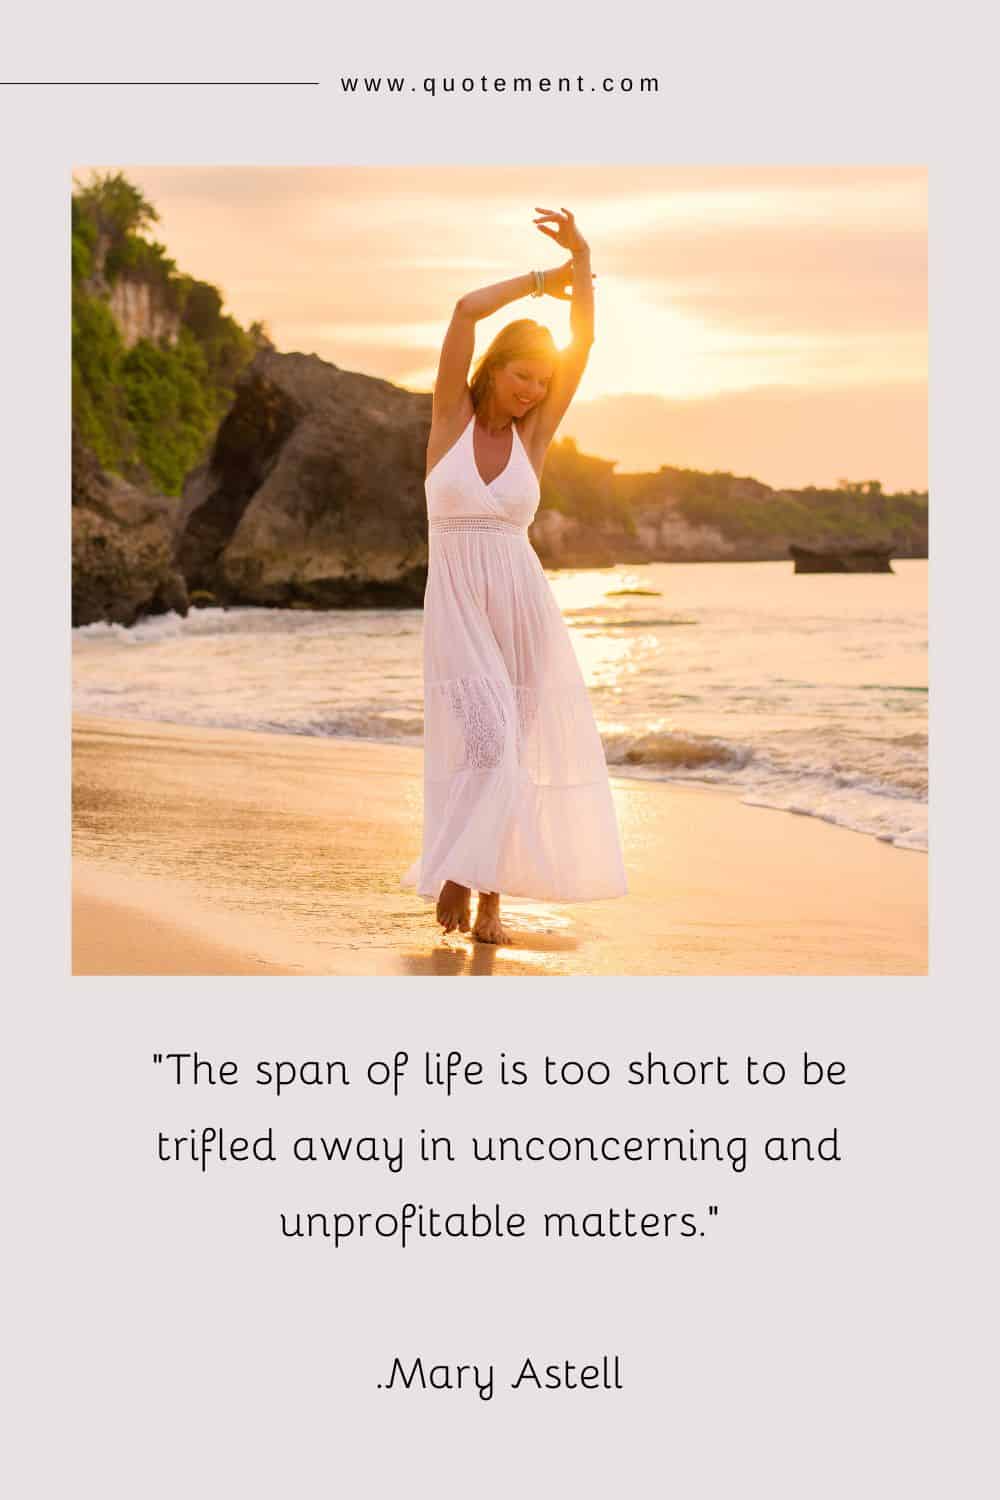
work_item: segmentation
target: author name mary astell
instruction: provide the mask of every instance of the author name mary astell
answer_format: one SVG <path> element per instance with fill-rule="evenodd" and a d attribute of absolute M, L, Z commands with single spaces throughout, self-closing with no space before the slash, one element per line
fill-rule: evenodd
<path fill-rule="evenodd" d="M 431 1363 L 421 1355 L 406 1361 L 395 1355 L 387 1378 L 377 1383 L 380 1390 L 427 1390 L 475 1393 L 483 1401 L 491 1400 L 495 1393 L 496 1373 L 494 1364 L 469 1364 Z M 596 1362 L 582 1363 L 563 1360 L 545 1365 L 530 1357 L 525 1358 L 508 1384 L 512 1391 L 593 1390 L 623 1390 L 621 1354 L 603 1354 Z"/>

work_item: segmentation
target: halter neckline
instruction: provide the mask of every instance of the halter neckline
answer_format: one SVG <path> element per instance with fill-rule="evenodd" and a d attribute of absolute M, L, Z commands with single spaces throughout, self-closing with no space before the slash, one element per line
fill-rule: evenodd
<path fill-rule="evenodd" d="M 511 425 L 512 435 L 510 452 L 506 463 L 501 471 L 488 482 L 484 480 L 476 462 L 474 444 L 474 429 L 477 415 L 474 411 L 467 428 L 472 434 L 470 441 L 470 457 L 473 469 L 480 482 L 487 491 L 507 473 L 513 463 L 516 445 L 520 440 L 516 424 L 512 419 Z"/>

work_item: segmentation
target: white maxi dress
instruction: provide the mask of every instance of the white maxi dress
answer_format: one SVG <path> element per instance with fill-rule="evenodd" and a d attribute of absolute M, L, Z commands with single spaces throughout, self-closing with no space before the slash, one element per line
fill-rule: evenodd
<path fill-rule="evenodd" d="M 423 619 L 424 693 L 424 817 L 421 855 L 400 880 L 426 900 L 436 900 L 445 881 L 509 896 L 572 902 L 622 896 L 627 889 L 619 834 L 603 748 L 570 635 L 527 532 L 540 500 L 539 481 L 514 423 L 511 454 L 505 470 L 487 485 L 475 465 L 473 416 L 462 435 L 426 478 L 429 537 L 429 560 Z"/>

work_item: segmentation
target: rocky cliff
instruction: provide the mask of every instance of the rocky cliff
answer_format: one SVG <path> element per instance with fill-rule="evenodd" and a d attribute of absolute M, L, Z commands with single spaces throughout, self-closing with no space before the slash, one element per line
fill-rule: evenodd
<path fill-rule="evenodd" d="M 160 283 L 123 273 L 107 292 L 108 305 L 119 331 L 125 348 L 131 348 L 143 338 L 158 342 L 162 339 L 171 345 L 176 344 L 181 326 L 181 317 Z"/>
<path fill-rule="evenodd" d="M 233 405 L 220 427 L 208 462 L 188 477 L 178 518 L 177 557 L 189 587 L 210 592 L 222 602 L 318 606 L 418 604 L 422 599 L 427 559 L 423 474 L 431 408 L 431 395 L 413 394 L 385 381 L 341 370 L 315 356 L 262 350 L 239 379 Z"/>
<path fill-rule="evenodd" d="M 886 547 L 898 557 L 927 556 L 927 494 L 883 494 L 877 482 L 843 485 L 835 489 L 776 490 L 750 477 L 663 467 L 655 473 L 619 475 L 594 472 L 601 461 L 576 454 L 571 442 L 552 447 L 543 477 L 542 505 L 532 533 L 535 546 L 549 567 L 666 561 L 762 561 L 788 558 L 790 544 L 845 550 L 860 547 Z"/>
<path fill-rule="evenodd" d="M 174 539 L 179 501 L 174 498 L 147 494 L 118 476 L 105 473 L 74 430 L 72 460 L 72 622 L 75 627 L 103 620 L 128 626 L 142 616 L 174 610 L 186 614 L 189 602 L 184 581 L 174 562 Z"/>
<path fill-rule="evenodd" d="M 183 586 L 222 603 L 318 607 L 420 605 L 426 580 L 427 548 L 423 477 L 432 398 L 332 365 L 314 355 L 284 354 L 264 347 L 243 370 L 206 462 L 188 474 L 180 500 L 148 495 L 101 471 L 82 448 L 74 451 L 74 622 L 103 618 L 126 621 L 184 598 Z M 837 490 L 776 491 L 751 478 L 668 468 L 646 475 L 615 475 L 613 462 L 581 454 L 570 439 L 552 445 L 543 475 L 542 500 L 530 537 L 546 567 L 581 567 L 657 561 L 788 559 L 789 543 L 838 548 L 884 545 L 900 556 L 926 556 L 927 495 L 883 495 L 876 484 Z"/>
<path fill-rule="evenodd" d="M 688 522 L 677 508 L 676 500 L 666 499 L 661 505 L 607 517 L 598 522 L 589 522 L 555 509 L 540 509 L 531 530 L 532 543 L 544 564 L 549 568 L 611 566 L 617 563 L 646 563 L 656 561 L 708 561 L 747 560 L 748 552 L 713 526 Z M 787 555 L 776 546 L 761 554 L 769 557 Z"/>

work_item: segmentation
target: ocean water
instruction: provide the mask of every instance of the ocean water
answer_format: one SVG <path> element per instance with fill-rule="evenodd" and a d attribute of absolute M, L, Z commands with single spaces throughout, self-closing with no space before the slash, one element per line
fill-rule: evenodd
<path fill-rule="evenodd" d="M 904 559 L 891 575 L 794 575 L 791 563 L 664 564 L 549 573 L 586 678 L 609 764 L 619 774 L 726 787 L 749 803 L 818 817 L 913 850 L 927 846 L 927 563 Z M 73 631 L 74 707 L 80 711 L 171 722 L 420 744 L 422 731 L 421 610 L 310 611 L 234 608 L 156 617 L 129 628 L 96 624 Z"/>

